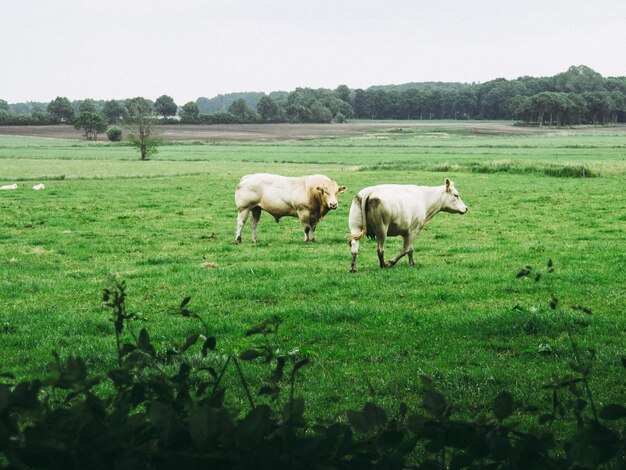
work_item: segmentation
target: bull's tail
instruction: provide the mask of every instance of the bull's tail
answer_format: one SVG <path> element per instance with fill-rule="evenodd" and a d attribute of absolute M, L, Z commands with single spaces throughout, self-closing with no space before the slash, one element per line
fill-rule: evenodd
<path fill-rule="evenodd" d="M 361 230 L 359 232 L 353 233 L 349 236 L 349 244 L 356 240 L 360 240 L 362 238 L 367 235 L 367 224 L 366 213 L 368 197 L 367 195 L 362 195 L 358 194 L 354 197 L 351 210 L 350 217 L 350 222 L 352 222 L 352 210 L 356 205 L 360 213 L 360 226 Z"/>

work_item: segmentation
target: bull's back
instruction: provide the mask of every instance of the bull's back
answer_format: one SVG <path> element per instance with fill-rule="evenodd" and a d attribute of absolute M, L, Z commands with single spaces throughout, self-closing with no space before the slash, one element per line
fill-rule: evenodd
<path fill-rule="evenodd" d="M 235 190 L 235 200 L 236 204 L 239 209 L 258 206 L 271 214 L 276 216 L 293 215 L 293 207 L 295 202 L 302 198 L 302 189 L 304 185 L 303 177 L 288 177 L 280 175 L 262 173 L 243 176 Z"/>

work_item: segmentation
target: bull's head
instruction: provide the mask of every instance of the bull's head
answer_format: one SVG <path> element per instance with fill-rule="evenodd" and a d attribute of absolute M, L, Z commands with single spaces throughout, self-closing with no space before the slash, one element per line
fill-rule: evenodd
<path fill-rule="evenodd" d="M 445 183 L 445 189 L 443 197 L 443 205 L 441 210 L 452 213 L 465 214 L 468 210 L 468 208 L 461 199 L 458 192 L 455 187 L 453 182 L 450 179 L 446 178 Z"/>
<path fill-rule="evenodd" d="M 317 191 L 319 192 L 321 201 L 321 206 L 330 209 L 336 209 L 338 206 L 338 194 L 348 189 L 346 186 L 340 186 L 334 181 L 330 181 L 317 187 Z"/>

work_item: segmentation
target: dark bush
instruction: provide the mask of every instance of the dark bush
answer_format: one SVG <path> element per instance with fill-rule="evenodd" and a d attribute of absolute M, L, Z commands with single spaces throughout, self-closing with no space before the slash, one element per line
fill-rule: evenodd
<path fill-rule="evenodd" d="M 117 127 L 110 127 L 107 131 L 106 133 L 109 140 L 109 141 L 114 142 L 118 142 L 122 140 L 123 130 Z"/>
<path fill-rule="evenodd" d="M 112 310 L 118 365 L 102 376 L 91 377 L 84 361 L 78 357 L 60 358 L 55 354 L 54 374 L 48 379 L 14 383 L 11 374 L 0 374 L 6 384 L 0 383 L 0 466 L 17 469 L 41 468 L 50 469 L 207 469 L 324 469 L 495 468 L 572 468 L 623 467 L 626 451 L 624 439 L 626 408 L 620 404 L 609 404 L 597 409 L 587 383 L 592 369 L 580 356 L 572 340 L 575 362 L 570 365 L 571 373 L 545 386 L 551 397 L 551 410 L 540 416 L 538 426 L 530 431 L 520 430 L 512 417 L 519 404 L 505 390 L 492 401 L 492 416 L 468 421 L 453 419 L 453 408 L 428 377 L 422 377 L 423 395 L 421 410 L 411 412 L 403 402 L 392 415 L 373 403 L 366 403 L 361 410 L 347 411 L 347 422 L 310 423 L 304 418 L 305 401 L 295 394 L 296 377 L 310 359 L 292 354 L 277 354 L 266 339 L 279 328 L 280 319 L 272 318 L 250 329 L 245 336 L 261 339 L 242 352 L 224 357 L 204 320 L 189 308 L 189 296 L 179 306 L 179 315 L 199 321 L 201 329 L 177 346 L 164 349 L 153 343 L 146 328 L 125 342 L 127 323 L 142 317 L 126 310 L 125 284 L 117 281 L 103 293 L 104 304 Z M 228 369 L 237 375 L 248 406 L 237 412 L 225 405 L 222 379 Z M 260 361 L 268 367 L 267 379 L 252 387 L 245 378 L 243 362 Z M 553 421 L 575 417 L 576 426 L 564 440 L 558 440 L 551 427 Z M 105 394 L 98 385 L 106 383 L 111 392 Z M 194 355 L 193 368 L 186 356 Z"/>

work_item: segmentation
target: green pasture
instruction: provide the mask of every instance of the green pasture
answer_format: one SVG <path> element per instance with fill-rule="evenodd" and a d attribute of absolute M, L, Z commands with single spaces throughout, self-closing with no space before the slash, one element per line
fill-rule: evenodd
<path fill-rule="evenodd" d="M 278 143 L 169 143 L 149 162 L 138 162 L 136 151 L 127 146 L 0 136 L 0 185 L 18 183 L 18 190 L 0 192 L 0 372 L 11 372 L 19 379 L 45 376 L 54 350 L 62 356 L 81 355 L 96 372 L 115 365 L 113 326 L 101 301 L 110 273 L 127 282 L 129 310 L 144 314 L 151 337 L 164 348 L 198 331 L 199 324 L 175 314 L 182 298 L 191 296 L 190 308 L 206 319 L 224 355 L 245 349 L 253 339 L 243 336 L 249 327 L 275 315 L 283 321 L 278 331 L 269 341 L 274 348 L 312 357 L 298 382 L 298 393 L 305 397 L 309 415 L 329 418 L 373 400 L 395 413 L 400 400 L 415 408 L 420 405 L 421 374 L 430 375 L 460 415 L 473 416 L 486 411 L 499 391 L 511 390 L 528 422 L 550 409 L 549 391 L 540 388 L 555 376 L 567 375 L 573 356 L 572 337 L 584 361 L 592 361 L 594 372 L 590 385 L 598 404 L 624 401 L 626 382 L 621 360 L 626 354 L 626 138 L 624 133 L 519 137 L 470 135 L 450 129 L 395 133 L 392 126 L 367 136 Z M 363 241 L 357 274 L 350 274 L 347 218 L 351 199 L 362 187 L 385 182 L 440 185 L 446 176 L 452 178 L 470 210 L 467 215 L 438 214 L 418 238 L 413 269 L 404 259 L 391 270 L 379 270 L 374 241 Z M 291 175 L 322 172 L 350 189 L 340 196 L 340 207 L 319 224 L 315 243 L 305 245 L 298 220 L 285 218 L 278 225 L 269 214 L 261 215 L 258 245 L 251 244 L 248 225 L 241 246 L 234 243 L 236 216 L 232 192 L 242 174 L 267 171 Z M 579 165 L 593 171 L 594 178 L 549 176 L 543 169 Z M 245 364 L 250 380 L 264 372 L 259 365 Z M 400 248 L 400 239 L 390 239 L 385 253 L 390 256 Z M 530 276 L 515 277 L 526 266 L 532 267 Z M 45 182 L 44 191 L 31 191 L 32 184 Z M 503 167 L 492 173 L 487 166 L 499 163 Z M 553 260 L 555 272 L 548 272 L 547 260 Z M 556 309 L 549 307 L 553 296 L 559 301 Z"/>

